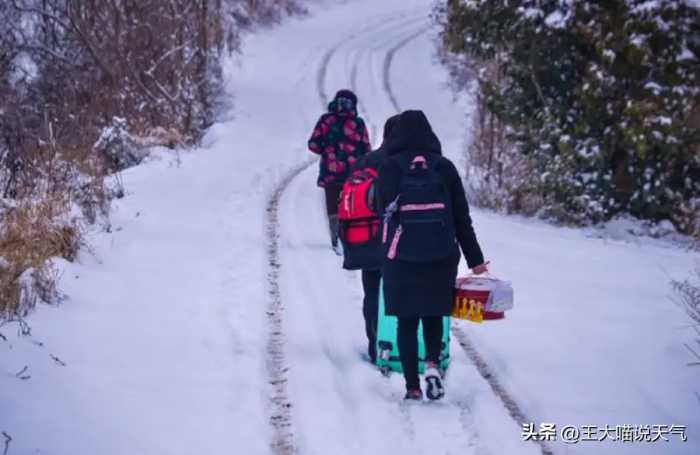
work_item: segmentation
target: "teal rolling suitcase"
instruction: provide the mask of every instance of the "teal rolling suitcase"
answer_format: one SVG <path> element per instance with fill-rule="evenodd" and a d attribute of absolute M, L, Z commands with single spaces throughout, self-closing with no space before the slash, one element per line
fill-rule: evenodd
<path fill-rule="evenodd" d="M 389 316 L 385 314 L 385 308 L 383 286 L 382 281 L 380 288 L 378 311 L 377 338 L 377 365 L 382 373 L 386 375 L 393 371 L 398 372 L 402 372 L 401 361 L 400 363 L 397 341 L 397 318 L 393 316 Z M 440 365 L 440 369 L 443 373 L 447 370 L 450 360 L 449 350 L 450 334 L 450 317 L 443 317 L 443 333 Z M 425 370 L 425 348 L 421 323 L 418 330 L 419 362 L 419 372 L 422 374 Z"/>

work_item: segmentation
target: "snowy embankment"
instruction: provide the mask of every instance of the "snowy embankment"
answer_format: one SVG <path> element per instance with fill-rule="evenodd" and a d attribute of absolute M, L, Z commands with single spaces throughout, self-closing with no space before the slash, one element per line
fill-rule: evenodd
<path fill-rule="evenodd" d="M 92 253 L 84 252 L 78 264 L 65 264 L 62 286 L 70 299 L 61 307 L 39 308 L 29 319 L 33 337 L 16 337 L 16 326 L 1 326 L 0 351 L 0 429 L 12 437 L 8 454 L 119 454 L 270 453 L 270 442 L 277 436 L 270 425 L 271 401 L 268 311 L 270 307 L 267 208 L 271 195 L 292 169 L 309 158 L 304 145 L 325 97 L 341 86 L 356 89 L 376 143 L 384 120 L 398 108 L 423 108 L 433 123 L 448 155 L 459 163 L 466 126 L 464 99 L 456 106 L 445 86 L 446 74 L 433 60 L 434 29 L 429 29 L 430 0 L 402 0 L 338 2 L 328 0 L 312 6 L 312 15 L 249 38 L 241 65 L 231 62 L 229 71 L 236 107 L 229 120 L 213 126 L 202 149 L 184 155 L 180 163 L 168 155 L 124 173 L 127 197 L 114 205 L 113 233 L 94 235 Z M 503 321 L 481 326 L 457 324 L 459 331 L 477 348 L 503 386 L 533 423 L 552 422 L 562 425 L 687 424 L 689 442 L 621 443 L 552 444 L 555 454 L 655 453 L 696 454 L 700 448 L 700 405 L 695 398 L 698 370 L 684 367 L 685 315 L 669 301 L 669 277 L 682 278 L 698 256 L 651 241 L 632 243 L 586 237 L 584 232 L 478 211 L 474 215 L 477 232 L 495 273 L 515 282 L 517 308 Z M 280 196 L 277 221 L 281 329 L 283 390 L 290 404 L 289 442 L 301 453 L 539 453 L 539 446 L 521 440 L 520 429 L 455 340 L 451 347 L 454 359 L 447 381 L 448 395 L 445 404 L 401 407 L 402 379 L 384 379 L 360 358 L 364 345 L 359 275 L 343 271 L 328 247 L 314 165 L 289 182 Z"/>

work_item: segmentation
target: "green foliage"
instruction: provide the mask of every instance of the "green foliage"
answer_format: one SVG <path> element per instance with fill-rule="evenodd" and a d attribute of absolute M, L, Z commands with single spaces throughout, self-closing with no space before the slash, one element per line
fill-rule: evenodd
<path fill-rule="evenodd" d="M 468 57 L 468 62 L 497 62 L 502 78 L 480 77 L 479 82 L 489 110 L 508 127 L 508 138 L 515 152 L 527 155 L 537 183 L 534 187 L 554 211 L 571 220 L 582 222 L 601 221 L 623 211 L 645 219 L 670 219 L 682 230 L 691 232 L 693 221 L 690 208 L 700 196 L 700 137 L 697 117 L 700 113 L 700 13 L 683 0 L 615 0 L 600 2 L 569 0 L 449 0 L 440 12 L 444 26 L 443 41 L 450 52 Z"/>

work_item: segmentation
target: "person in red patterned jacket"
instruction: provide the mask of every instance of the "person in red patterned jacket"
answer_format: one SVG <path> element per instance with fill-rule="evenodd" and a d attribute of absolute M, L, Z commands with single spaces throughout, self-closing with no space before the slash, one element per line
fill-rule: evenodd
<path fill-rule="evenodd" d="M 310 151 L 321 156 L 319 176 L 317 182 L 318 186 L 324 189 L 328 216 L 332 247 L 337 254 L 341 254 L 338 239 L 338 222 L 337 213 L 340 194 L 344 183 L 350 172 L 351 168 L 358 159 L 371 150 L 371 146 L 366 125 L 362 118 L 357 115 L 357 97 L 351 90 L 340 90 L 329 104 L 327 113 L 323 114 L 318 121 L 308 142 L 308 147 Z"/>

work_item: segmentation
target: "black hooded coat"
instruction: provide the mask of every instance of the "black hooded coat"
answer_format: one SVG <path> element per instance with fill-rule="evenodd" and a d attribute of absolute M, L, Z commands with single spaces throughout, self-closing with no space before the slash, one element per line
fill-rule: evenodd
<path fill-rule="evenodd" d="M 391 142 L 391 137 L 395 128 L 398 124 L 400 116 L 398 115 L 394 115 L 385 122 L 383 134 L 383 141 L 379 148 L 364 155 L 356 161 L 352 169 L 352 171 L 369 167 L 378 171 L 388 158 L 387 149 L 388 144 Z"/>
<path fill-rule="evenodd" d="M 484 258 L 473 228 L 465 193 L 461 179 L 453 163 L 442 155 L 440 142 L 422 111 L 406 111 L 400 115 L 400 119 L 385 146 L 385 152 L 389 157 L 381 167 L 379 173 L 379 199 L 382 212 L 398 197 L 402 173 L 399 159 L 411 159 L 417 155 L 429 155 L 438 160 L 437 171 L 449 194 L 457 240 L 470 268 L 483 264 Z M 453 305 L 454 290 L 460 256 L 459 249 L 455 247 L 455 254 L 445 259 L 429 263 L 413 263 L 384 257 L 382 270 L 386 310 L 387 314 L 402 317 L 449 316 Z"/>

